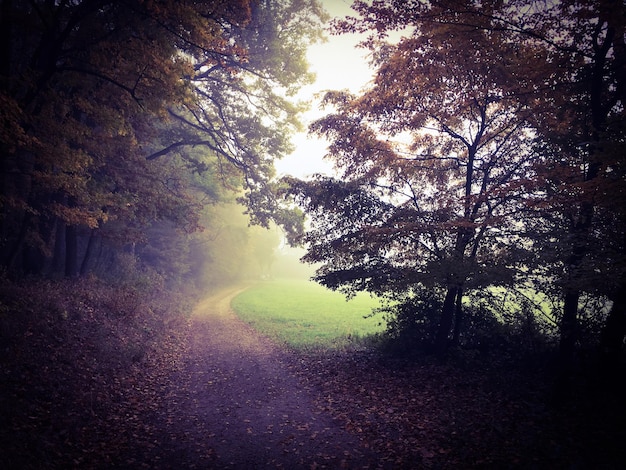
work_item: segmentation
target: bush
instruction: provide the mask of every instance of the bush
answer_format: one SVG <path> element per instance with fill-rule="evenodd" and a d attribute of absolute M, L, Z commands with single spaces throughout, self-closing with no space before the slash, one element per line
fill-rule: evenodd
<path fill-rule="evenodd" d="M 543 352 L 549 347 L 550 341 L 549 329 L 537 318 L 535 311 L 522 304 L 516 307 L 510 303 L 507 313 L 499 310 L 489 298 L 471 295 L 463 308 L 457 347 L 463 350 L 509 357 L 513 356 L 520 358 Z M 384 348 L 393 353 L 400 354 L 409 354 L 419 351 L 431 351 L 432 342 L 439 323 L 443 303 L 442 296 L 435 290 L 421 288 L 410 295 L 391 301 L 374 313 L 383 313 L 387 324 L 385 335 Z"/>
<path fill-rule="evenodd" d="M 386 348 L 392 352 L 402 354 L 406 354 L 430 348 L 433 336 L 438 324 L 438 320 L 441 312 L 442 302 L 435 292 L 424 289 L 414 295 L 408 296 L 400 300 L 392 302 L 374 312 L 383 314 L 387 325 L 386 335 L 387 337 Z"/>
<path fill-rule="evenodd" d="M 533 305 L 522 302 L 508 303 L 505 309 L 494 303 L 490 297 L 484 298 L 475 295 L 470 297 L 471 304 L 464 307 L 464 323 L 459 346 L 466 351 L 476 351 L 483 355 L 489 355 L 500 360 L 512 361 L 518 364 L 522 361 L 531 361 L 538 355 L 543 355 L 553 348 L 555 336 L 551 335 L 552 331 L 539 315 Z"/>

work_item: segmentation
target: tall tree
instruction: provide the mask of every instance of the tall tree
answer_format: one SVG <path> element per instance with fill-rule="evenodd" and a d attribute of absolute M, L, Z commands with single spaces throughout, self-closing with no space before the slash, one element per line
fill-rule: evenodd
<path fill-rule="evenodd" d="M 529 266 L 549 266 L 555 285 L 560 286 L 564 309 L 560 316 L 562 357 L 571 357 L 576 334 L 579 298 L 583 292 L 619 299 L 624 270 L 623 217 L 608 217 L 607 194 L 611 191 L 623 192 L 623 151 L 624 8 L 622 2 L 491 2 L 455 1 L 418 3 L 393 1 L 355 2 L 353 7 L 360 16 L 337 23 L 340 32 L 371 32 L 365 43 L 380 66 L 374 87 L 361 98 L 337 97 L 341 118 L 329 117 L 316 124 L 315 130 L 333 137 L 330 152 L 360 196 L 352 196 L 327 223 L 354 216 L 355 201 L 371 200 L 376 186 L 386 186 L 394 190 L 368 214 L 368 223 L 386 224 L 390 204 L 397 206 L 399 201 L 418 200 L 436 222 L 448 229 L 451 266 L 462 275 L 448 276 L 439 331 L 439 345 L 449 334 L 450 312 L 466 280 L 484 271 L 461 268 L 465 250 L 473 257 L 473 247 L 489 247 L 489 234 L 500 233 L 505 244 L 520 246 L 521 234 L 526 240 L 523 246 L 534 250 L 536 256 Z M 346 280 L 349 274 L 357 277 L 355 253 L 364 253 L 367 266 L 374 267 L 373 260 L 423 255 L 406 241 L 400 246 L 385 245 L 376 258 L 359 246 L 345 247 L 341 270 L 334 259 L 325 269 Z M 328 260 L 338 254 L 345 233 L 333 226 L 331 231 L 318 230 L 316 237 L 325 237 L 326 245 L 311 239 L 310 259 Z M 390 144 L 391 137 L 412 131 L 413 143 L 401 171 L 396 170 L 399 146 Z M 329 182 L 296 185 L 296 191 L 306 196 L 311 211 L 318 210 L 321 187 Z M 404 30 L 411 35 L 396 46 L 381 46 L 380 40 L 393 30 Z M 449 178 L 456 163 L 461 170 L 445 184 L 432 177 L 435 161 Z M 440 274 L 441 270 L 421 267 L 403 272 L 407 280 L 411 272 Z M 493 218 L 489 208 L 500 198 L 505 202 L 495 205 L 507 218 Z M 496 115 L 507 124 L 500 129 L 480 126 L 494 121 Z M 600 285 L 598 271 L 611 275 L 611 283 Z M 391 197 L 400 186 L 412 189 L 402 197 Z M 449 220 L 449 201 L 456 198 L 455 217 Z M 421 240 L 426 253 L 441 245 L 432 241 L 428 244 Z M 511 180 L 495 178 L 491 174 L 507 175 Z M 437 204 L 428 206 L 423 201 L 429 197 Z M 419 186 L 413 174 L 424 178 Z M 623 311 L 618 299 L 613 308 Z M 610 239 L 616 240 L 605 247 L 602 243 Z M 515 143 L 509 150 L 503 142 Z M 533 167 L 524 167 L 531 157 Z M 367 126 L 370 134 L 359 131 Z M 553 243 L 542 243 L 541 236 Z M 362 278 L 371 274 L 362 270 Z"/>
<path fill-rule="evenodd" d="M 346 286 L 350 289 L 364 289 L 384 292 L 388 289 L 410 294 L 418 284 L 441 289 L 443 300 L 434 341 L 437 350 L 444 352 L 452 336 L 453 324 L 461 324 L 463 299 L 466 291 L 512 280 L 514 266 L 520 262 L 517 231 L 514 216 L 526 194 L 523 183 L 527 180 L 533 156 L 528 122 L 529 106 L 518 99 L 520 85 L 510 79 L 514 71 L 500 57 L 513 55 L 512 47 L 493 34 L 478 30 L 457 35 L 454 27 L 426 22 L 396 45 L 383 48 L 377 59 L 378 70 L 372 88 L 359 98 L 340 93 L 328 94 L 327 101 L 336 106 L 338 112 L 315 123 L 312 129 L 331 138 L 330 155 L 343 172 L 341 181 L 318 180 L 311 183 L 293 183 L 294 191 L 300 194 L 307 208 L 314 216 L 316 227 L 305 239 L 311 245 L 306 260 L 327 263 L 318 271 L 318 280 L 331 287 Z"/>

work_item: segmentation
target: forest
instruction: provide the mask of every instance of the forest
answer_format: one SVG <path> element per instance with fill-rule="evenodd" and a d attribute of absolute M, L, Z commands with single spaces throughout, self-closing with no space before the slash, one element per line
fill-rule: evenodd
<path fill-rule="evenodd" d="M 0 371 L 0 446 L 18 448 L 25 435 L 37 435 L 55 415 L 75 424 L 85 417 L 73 410 L 93 408 L 95 388 L 103 402 L 118 403 L 121 388 L 133 389 L 138 380 L 157 380 L 154 372 L 180 353 L 195 302 L 218 289 L 280 274 L 280 248 L 287 244 L 304 249 L 302 262 L 314 266 L 313 280 L 350 298 L 364 292 L 380 298 L 387 328 L 379 345 L 384 354 L 491 368 L 494 360 L 521 372 L 529 364 L 545 372 L 552 404 L 601 400 L 618 416 L 624 416 L 626 311 L 626 7 L 621 0 L 536 0 L 353 1 L 351 16 L 332 20 L 319 0 L 120 0 L 1 0 L 0 5 Z M 360 93 L 329 89 L 322 98 L 324 114 L 306 129 L 329 143 L 325 158 L 334 164 L 335 176 L 277 177 L 273 163 L 293 153 L 292 136 L 304 129 L 302 116 L 311 104 L 298 99 L 298 91 L 315 80 L 307 61 L 307 48 L 330 35 L 360 34 L 374 77 Z M 34 457 L 56 461 L 55 446 L 73 436 L 40 437 L 50 445 Z M 77 453 L 86 444 L 74 438 Z M 32 460 L 14 461 L 35 468 Z"/>

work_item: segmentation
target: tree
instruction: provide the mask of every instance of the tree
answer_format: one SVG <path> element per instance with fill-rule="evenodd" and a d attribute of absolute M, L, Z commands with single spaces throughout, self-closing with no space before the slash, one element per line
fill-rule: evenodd
<path fill-rule="evenodd" d="M 372 88 L 359 98 L 340 93 L 328 93 L 326 102 L 337 107 L 337 113 L 317 121 L 312 130 L 331 138 L 330 155 L 343 172 L 341 181 L 322 179 L 310 183 L 292 182 L 294 192 L 313 216 L 315 229 L 304 238 L 310 246 L 306 261 L 325 262 L 316 279 L 333 289 L 344 285 L 349 292 L 362 289 L 382 293 L 410 294 L 425 285 L 442 292 L 442 306 L 434 339 L 436 349 L 443 353 L 452 337 L 458 340 L 463 311 L 463 296 L 469 291 L 512 281 L 521 250 L 515 216 L 526 195 L 525 185 L 534 155 L 531 148 L 532 137 L 528 122 L 529 104 L 519 100 L 520 86 L 510 78 L 515 71 L 500 59 L 512 55 L 512 45 L 482 31 L 459 35 L 449 26 L 425 23 L 396 45 L 386 47 L 377 59 L 378 70 Z"/>
<path fill-rule="evenodd" d="M 567 94 L 556 97 L 550 92 L 543 99 L 550 100 L 568 113 L 567 128 L 555 125 L 552 130 L 543 134 L 544 139 L 558 156 L 557 175 L 554 179 L 549 177 L 554 189 L 548 202 L 562 208 L 566 223 L 564 235 L 559 238 L 565 246 L 562 259 L 563 273 L 559 280 L 563 291 L 563 309 L 561 321 L 561 356 L 565 376 L 569 373 L 576 343 L 580 340 L 578 319 L 582 294 L 607 296 L 614 304 L 609 318 L 626 318 L 621 293 L 624 289 L 626 220 L 621 209 L 616 210 L 611 198 L 623 193 L 625 181 L 623 169 L 624 136 L 623 132 L 625 87 L 626 51 L 624 47 L 626 18 L 626 11 L 622 2 L 601 1 L 576 3 L 565 2 L 541 14 L 540 18 L 544 25 L 559 27 L 559 35 L 547 27 L 539 38 L 562 56 L 565 70 L 562 79 Z M 619 350 L 626 331 L 623 320 L 610 321 L 606 325 L 614 333 L 604 336 L 614 338 L 611 346 L 604 346 L 613 351 Z"/>
<path fill-rule="evenodd" d="M 185 229 L 197 228 L 200 208 L 207 194 L 216 194 L 215 188 L 198 188 L 193 172 L 215 171 L 219 176 L 212 181 L 238 191 L 242 186 L 252 219 L 264 224 L 277 212 L 270 182 L 273 172 L 272 161 L 289 151 L 288 135 L 297 125 L 296 116 L 300 108 L 289 101 L 289 94 L 311 78 L 306 69 L 303 44 L 319 37 L 319 23 L 324 15 L 315 0 L 295 2 L 251 2 L 244 0 L 221 2 L 112 1 L 86 0 L 75 2 L 42 2 L 3 1 L 0 9 L 2 30 L 0 76 L 2 177 L 2 263 L 12 271 L 43 272 L 57 239 L 67 243 L 67 275 L 78 274 L 77 236 L 95 229 L 104 236 L 110 223 L 112 232 L 129 244 L 143 239 L 143 230 L 159 219 L 168 219 Z"/>
<path fill-rule="evenodd" d="M 603 1 L 575 2 L 564 1 L 545 4 L 538 2 L 513 2 L 493 10 L 466 10 L 470 14 L 462 20 L 464 25 L 480 26 L 489 17 L 487 28 L 507 31 L 511 39 L 545 51 L 539 74 L 533 80 L 536 86 L 534 127 L 539 137 L 545 158 L 537 169 L 539 177 L 544 183 L 544 197 L 539 199 L 537 207 L 543 230 L 539 229 L 533 243 L 545 250 L 546 246 L 540 239 L 552 238 L 559 241 L 546 251 L 548 264 L 555 259 L 553 275 L 555 284 L 560 289 L 562 301 L 560 346 L 563 369 L 570 369 L 576 343 L 580 341 L 579 321 L 583 296 L 608 297 L 613 303 L 612 317 L 624 317 L 620 294 L 626 286 L 622 285 L 625 266 L 624 221 L 623 212 L 609 199 L 623 193 L 625 180 L 623 170 L 624 140 L 623 136 L 625 73 L 626 67 L 625 30 L 626 14 L 623 2 Z M 614 345 L 623 342 L 625 330 L 621 326 L 616 334 L 604 336 L 615 338 L 612 350 L 620 349 Z M 528 78 L 528 71 L 521 69 L 521 77 Z M 612 325 L 623 325 L 624 321 L 615 321 Z"/>
<path fill-rule="evenodd" d="M 462 1 L 421 3 L 392 1 L 355 2 L 353 7 L 360 16 L 337 23 L 339 32 L 371 32 L 364 45 L 370 48 L 379 71 L 373 88 L 359 98 L 328 95 L 340 112 L 316 123 L 314 130 L 333 137 L 330 151 L 349 184 L 321 181 L 312 184 L 294 183 L 295 193 L 302 195 L 312 213 L 337 204 L 334 216 L 317 217 L 332 228 L 326 232 L 319 227 L 307 239 L 313 243 L 307 259 L 329 261 L 320 273 L 320 281 L 338 286 L 371 276 L 392 277 L 404 288 L 433 275 L 445 292 L 437 342 L 441 347 L 450 334 L 451 314 L 470 279 L 477 281 L 485 270 L 479 263 L 481 249 L 493 256 L 504 245 L 508 268 L 516 258 L 518 266 L 540 271 L 544 285 L 547 279 L 560 288 L 563 310 L 560 316 L 562 357 L 572 356 L 581 293 L 618 299 L 624 272 L 623 213 L 610 217 L 606 196 L 611 190 L 623 194 L 623 148 L 624 10 L 620 2 L 478 2 Z M 390 215 L 409 200 L 419 202 L 401 226 Z M 396 45 L 381 45 L 381 41 L 392 30 L 403 30 L 411 35 Z M 412 144 L 406 151 L 390 138 L 411 132 Z M 360 238 L 363 226 L 379 227 L 381 239 Z M 488 274 L 484 285 L 511 278 L 496 271 Z M 384 269 L 389 259 L 403 260 L 396 274 Z M 403 235 L 419 233 L 395 245 L 390 242 L 402 226 Z M 431 226 L 448 236 L 445 244 L 424 229 Z M 384 247 L 375 253 L 362 248 L 369 243 Z M 599 274 L 610 274 L 611 282 L 602 286 Z M 374 196 L 376 188 L 387 188 L 385 197 Z M 495 152 L 489 146 L 491 132 L 501 140 L 493 140 Z M 340 189 L 346 193 L 346 204 L 339 203 Z M 502 121 L 491 128 L 480 123 L 492 125 L 493 115 Z M 335 194 L 323 199 L 323 186 Z M 430 219 L 416 217 L 418 207 Z M 358 222 L 352 229 L 347 221 L 352 217 Z M 517 257 L 525 251 L 534 258 Z M 436 259 L 434 267 L 423 260 Z M 507 176 L 492 179 L 491 173 Z M 621 312 L 620 301 L 612 303 Z"/>

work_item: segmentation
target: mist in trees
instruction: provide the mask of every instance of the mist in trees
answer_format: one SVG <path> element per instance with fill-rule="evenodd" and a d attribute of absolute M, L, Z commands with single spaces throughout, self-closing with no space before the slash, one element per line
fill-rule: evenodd
<path fill-rule="evenodd" d="M 297 222 L 299 217 L 280 207 L 275 196 L 273 160 L 291 152 L 290 133 L 299 128 L 298 115 L 304 106 L 292 97 L 299 87 L 311 81 L 304 55 L 308 44 L 319 39 L 325 15 L 317 1 L 277 2 L 186 2 L 136 1 L 108 2 L 86 0 L 77 2 L 1 2 L 0 91 L 2 129 L 0 139 L 2 158 L 0 252 L 3 267 L 12 279 L 27 275 L 73 278 L 91 273 L 100 276 L 112 275 L 133 257 L 173 281 L 204 271 L 188 261 L 210 237 L 217 241 L 230 229 L 233 245 L 222 248 L 254 257 L 254 248 L 245 247 L 252 231 L 225 222 L 218 206 L 238 200 L 249 221 L 267 227 L 271 220 Z M 217 270 L 224 268 L 223 281 L 232 278 L 239 269 L 222 260 L 217 244 L 206 252 L 212 263 L 212 283 L 221 277 Z M 201 241 L 194 234 L 207 232 Z"/>

